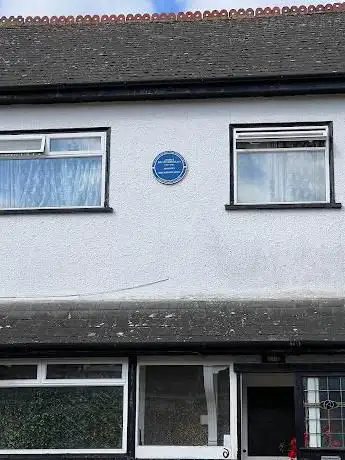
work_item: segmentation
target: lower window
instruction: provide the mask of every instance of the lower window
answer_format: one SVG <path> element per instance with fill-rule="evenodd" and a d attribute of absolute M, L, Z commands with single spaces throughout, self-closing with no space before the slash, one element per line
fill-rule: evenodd
<path fill-rule="evenodd" d="M 236 435 L 236 426 L 232 437 L 231 423 L 236 407 L 236 384 L 232 369 L 229 364 L 178 364 L 173 365 L 149 364 L 139 366 L 139 396 L 137 446 L 136 456 L 140 458 L 232 458 L 231 453 L 234 448 L 233 442 Z M 231 394 L 235 395 L 233 400 Z"/>
<path fill-rule="evenodd" d="M 305 441 L 306 447 L 315 448 L 345 448 L 345 376 L 331 376 L 313 377 L 308 377 L 304 378 L 304 397 L 305 419 Z"/>
<path fill-rule="evenodd" d="M 0 365 L 0 454 L 31 453 L 37 454 L 52 453 L 124 453 L 126 449 L 127 391 L 127 364 L 106 362 L 88 363 L 78 362 L 60 363 L 40 362 L 31 366 L 18 364 Z"/>

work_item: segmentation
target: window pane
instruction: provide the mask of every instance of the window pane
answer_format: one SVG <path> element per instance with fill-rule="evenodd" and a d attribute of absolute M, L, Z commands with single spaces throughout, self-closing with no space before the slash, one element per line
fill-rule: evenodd
<path fill-rule="evenodd" d="M 0 365 L 0 380 L 4 380 L 25 379 L 37 379 L 37 365 Z"/>
<path fill-rule="evenodd" d="M 148 445 L 203 446 L 211 445 L 215 446 L 224 444 L 224 435 L 229 435 L 229 367 L 192 366 L 147 366 L 141 369 L 141 388 L 146 390 L 141 400 L 139 430 L 139 437 L 141 444 Z"/>
<path fill-rule="evenodd" d="M 88 158 L 34 159 L 0 159 L 0 208 L 29 208 L 52 207 L 85 206 L 101 206 L 102 162 L 100 157 L 92 157 Z"/>
<path fill-rule="evenodd" d="M 122 378 L 122 364 L 55 364 L 53 365 L 47 365 L 47 379 L 81 379 L 104 378 Z"/>
<path fill-rule="evenodd" d="M 322 390 L 327 392 L 328 390 L 328 377 L 320 377 L 319 379 L 318 377 L 319 386 L 319 390 L 322 391 Z"/>
<path fill-rule="evenodd" d="M 340 377 L 328 377 L 328 388 L 329 390 L 333 390 L 340 391 Z"/>
<path fill-rule="evenodd" d="M 16 138 L 10 139 L 0 139 L 0 152 L 23 152 L 30 151 L 41 152 L 42 138 L 36 139 L 14 139 Z"/>
<path fill-rule="evenodd" d="M 63 138 L 54 138 L 50 140 L 50 152 L 75 151 L 100 151 L 101 147 L 101 137 L 94 137 L 87 137 L 83 138 L 79 137 Z"/>
<path fill-rule="evenodd" d="M 345 446 L 345 425 L 344 412 L 341 408 L 345 403 L 341 389 L 343 379 L 333 376 L 319 378 L 317 377 L 304 379 L 307 384 L 304 402 L 306 418 L 306 431 L 308 435 L 310 447 L 328 447 L 333 448 Z M 318 389 L 322 387 L 321 391 Z"/>
<path fill-rule="evenodd" d="M 45 387 L 43 388 L 10 388 L 0 389 L 0 449 L 117 449 L 122 447 L 122 437 L 123 387 L 61 387 L 57 388 Z"/>
<path fill-rule="evenodd" d="M 325 152 L 308 152 L 260 153 L 238 153 L 237 159 L 238 163 L 237 169 L 238 191 L 237 199 L 239 203 L 303 202 L 322 201 L 327 201 L 326 193 L 325 172 Z"/>

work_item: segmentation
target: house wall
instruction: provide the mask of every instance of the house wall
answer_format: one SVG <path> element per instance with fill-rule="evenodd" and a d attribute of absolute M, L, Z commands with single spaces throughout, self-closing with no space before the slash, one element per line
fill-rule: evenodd
<path fill-rule="evenodd" d="M 0 216 L 0 297 L 12 298 L 81 296 L 86 298 L 151 299 L 190 297 L 229 298 L 341 297 L 345 295 L 345 210 L 322 209 L 226 211 L 224 205 L 229 202 L 229 123 L 334 121 L 335 188 L 336 201 L 345 203 L 345 100 L 344 96 L 324 97 L 305 97 L 165 102 L 19 106 L 0 107 L 0 130 L 111 127 L 110 204 L 114 209 L 114 214 L 53 214 Z M 173 186 L 162 185 L 153 178 L 151 167 L 154 157 L 163 150 L 174 150 L 181 153 L 189 163 L 189 173 L 182 182 Z"/>

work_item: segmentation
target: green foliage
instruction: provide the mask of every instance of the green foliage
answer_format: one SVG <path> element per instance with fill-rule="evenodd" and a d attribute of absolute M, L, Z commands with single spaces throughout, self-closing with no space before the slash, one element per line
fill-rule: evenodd
<path fill-rule="evenodd" d="M 0 449 L 109 449 L 121 448 L 122 438 L 123 387 L 36 387 L 34 388 L 8 388 L 0 389 Z"/>

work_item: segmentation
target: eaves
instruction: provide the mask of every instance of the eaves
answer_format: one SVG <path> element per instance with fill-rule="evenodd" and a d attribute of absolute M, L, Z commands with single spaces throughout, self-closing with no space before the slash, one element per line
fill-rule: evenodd
<path fill-rule="evenodd" d="M 71 84 L 0 87 L 0 105 L 25 104 L 68 103 L 116 101 L 176 100 L 181 99 L 231 98 L 238 97 L 265 97 L 322 94 L 340 94 L 345 93 L 345 74 L 323 74 L 321 75 L 299 75 L 255 77 L 203 80 L 203 79 L 164 81 L 150 81 L 138 82 Z"/>

